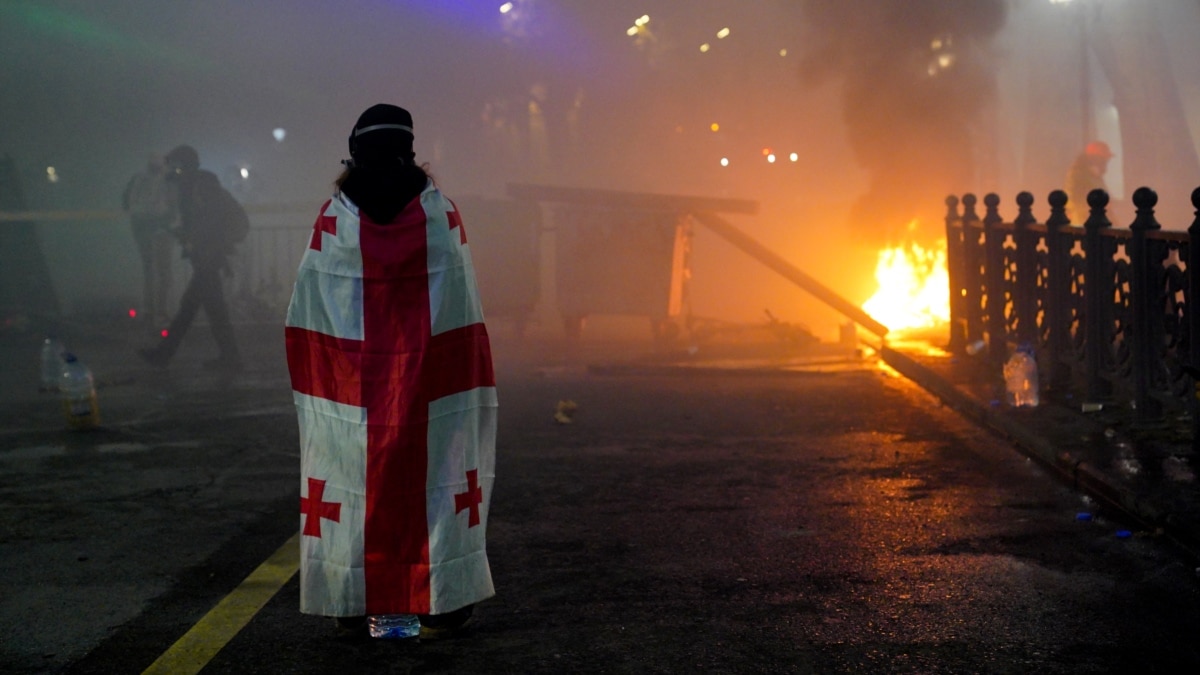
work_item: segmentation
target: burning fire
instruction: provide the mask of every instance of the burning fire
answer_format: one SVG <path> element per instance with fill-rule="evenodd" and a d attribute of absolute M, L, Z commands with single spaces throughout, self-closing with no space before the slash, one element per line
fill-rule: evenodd
<path fill-rule="evenodd" d="M 863 304 L 864 311 L 893 331 L 907 329 L 935 327 L 949 322 L 949 285 L 946 258 L 946 241 L 941 239 L 933 248 L 927 249 L 913 242 L 879 251 L 875 275 L 879 288 L 874 295 Z"/>

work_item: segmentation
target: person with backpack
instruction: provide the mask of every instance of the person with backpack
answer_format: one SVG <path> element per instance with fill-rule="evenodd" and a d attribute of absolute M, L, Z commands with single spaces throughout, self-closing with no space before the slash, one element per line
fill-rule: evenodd
<path fill-rule="evenodd" d="M 162 156 L 157 154 L 150 157 L 145 168 L 130 179 L 122 195 L 122 207 L 129 217 L 132 231 L 142 264 L 143 276 L 143 302 L 141 313 L 151 326 L 160 326 L 169 316 L 170 310 L 168 306 L 173 276 L 171 257 L 174 241 L 170 227 L 176 216 L 172 185 L 166 181 L 165 163 Z"/>
<path fill-rule="evenodd" d="M 189 145 L 180 145 L 166 155 L 167 179 L 176 186 L 180 224 L 179 234 L 184 257 L 191 263 L 192 275 L 180 301 L 180 306 L 163 339 L 153 348 L 139 349 L 138 354 L 155 368 L 165 368 L 179 347 L 199 309 L 203 308 L 208 318 L 219 352 L 219 358 L 205 362 L 205 368 L 233 374 L 241 370 L 242 363 L 222 285 L 222 276 L 229 272 L 228 258 L 234 251 L 238 242 L 245 237 L 248 221 L 244 209 L 220 183 L 215 174 L 201 168 L 197 151 Z"/>

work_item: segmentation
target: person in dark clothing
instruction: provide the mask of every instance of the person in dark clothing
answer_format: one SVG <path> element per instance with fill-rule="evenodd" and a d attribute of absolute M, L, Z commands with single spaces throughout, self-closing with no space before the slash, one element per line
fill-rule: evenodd
<path fill-rule="evenodd" d="M 227 234 L 226 211 L 221 207 L 233 198 L 220 184 L 215 174 L 199 168 L 199 154 L 190 145 L 180 145 L 167 154 L 168 179 L 176 185 L 183 255 L 191 264 L 192 276 L 182 296 L 179 309 L 169 326 L 165 338 L 154 348 L 141 349 L 138 353 L 145 361 L 158 368 L 166 367 L 180 345 L 199 309 L 204 308 L 219 350 L 219 358 L 205 363 L 207 369 L 229 372 L 240 371 L 242 364 L 222 286 L 222 275 L 228 272 L 228 257 L 233 251 L 235 244 Z"/>

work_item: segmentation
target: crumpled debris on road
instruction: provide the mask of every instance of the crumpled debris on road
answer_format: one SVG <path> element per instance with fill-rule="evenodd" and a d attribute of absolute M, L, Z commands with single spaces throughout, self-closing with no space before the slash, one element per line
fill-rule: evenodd
<path fill-rule="evenodd" d="M 555 421 L 561 424 L 572 424 L 574 420 L 574 415 L 578 408 L 577 404 L 571 400 L 559 400 L 556 406 L 556 410 L 554 416 Z"/>

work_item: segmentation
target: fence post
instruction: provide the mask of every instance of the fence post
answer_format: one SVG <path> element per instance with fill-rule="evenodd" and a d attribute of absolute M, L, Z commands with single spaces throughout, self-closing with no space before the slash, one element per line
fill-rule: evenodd
<path fill-rule="evenodd" d="M 1097 402 L 1107 398 L 1111 391 L 1111 385 L 1104 376 L 1110 350 L 1111 304 L 1113 296 L 1112 255 L 1101 232 L 1112 226 L 1105 213 L 1110 198 L 1105 191 L 1097 189 L 1086 195 L 1090 210 L 1085 225 L 1084 245 L 1086 260 L 1084 291 L 1085 297 L 1085 338 L 1086 388 L 1088 401 Z"/>
<path fill-rule="evenodd" d="M 1014 308 L 1017 319 L 1016 336 L 1018 345 L 1027 344 L 1036 350 L 1040 347 L 1038 339 L 1037 318 L 1037 289 L 1038 273 L 1036 261 L 1036 235 L 1028 227 L 1036 221 L 1031 209 L 1034 199 L 1031 193 L 1022 191 L 1017 197 L 1019 212 L 1014 221 L 1014 238 L 1016 246 L 1016 272 L 1014 298 Z"/>
<path fill-rule="evenodd" d="M 1004 284 L 1005 269 L 1003 262 L 1004 235 L 999 229 L 1002 219 L 998 212 L 1000 197 L 994 193 L 990 193 L 984 199 L 986 211 L 983 221 L 985 244 L 984 264 L 985 270 L 987 331 L 988 335 L 988 356 L 991 362 L 999 368 L 1007 358 L 1007 334 L 1005 317 L 1006 299 Z"/>
<path fill-rule="evenodd" d="M 1133 201 L 1136 207 L 1136 216 L 1130 227 L 1132 234 L 1128 252 L 1131 267 L 1130 292 L 1133 319 L 1131 353 L 1131 364 L 1134 383 L 1134 394 L 1138 417 L 1145 419 L 1160 417 L 1163 407 L 1151 393 L 1157 379 L 1155 375 L 1159 367 L 1163 326 L 1161 292 L 1162 260 L 1146 233 L 1161 229 L 1153 214 L 1158 195 L 1148 187 L 1140 187 L 1133 193 Z"/>
<path fill-rule="evenodd" d="M 983 333 L 982 316 L 982 282 L 979 239 L 980 230 L 976 228 L 980 219 L 976 212 L 977 197 L 969 192 L 962 197 L 963 212 L 961 224 L 962 236 L 962 251 L 961 262 L 965 332 L 965 345 L 971 345 L 981 338 Z"/>
<path fill-rule="evenodd" d="M 1200 307 L 1195 303 L 1200 303 L 1200 186 L 1191 192 L 1191 201 L 1194 208 L 1195 217 L 1188 230 L 1188 251 L 1186 259 L 1188 280 L 1187 293 L 1185 297 L 1185 310 L 1189 334 L 1187 366 L 1186 370 L 1193 379 L 1195 390 L 1188 407 L 1192 422 L 1192 452 L 1200 452 Z"/>
<path fill-rule="evenodd" d="M 1070 304 L 1071 282 L 1070 257 L 1070 235 L 1063 229 L 1071 224 L 1064 208 L 1069 198 L 1063 190 L 1053 190 L 1048 197 L 1051 209 L 1046 225 L 1047 230 L 1046 241 L 1048 257 L 1048 276 L 1046 292 L 1045 324 L 1048 328 L 1048 382 L 1050 394 L 1063 399 L 1070 391 L 1070 370 L 1068 363 L 1070 344 Z"/>
<path fill-rule="evenodd" d="M 950 330 L 949 343 L 947 348 L 949 352 L 960 355 L 964 353 L 966 344 L 963 289 L 962 258 L 962 245 L 963 239 L 960 219 L 957 212 L 959 200 L 955 195 L 949 195 L 945 201 L 947 211 L 945 217 L 947 248 L 947 271 L 949 287 L 950 321 Z"/>

